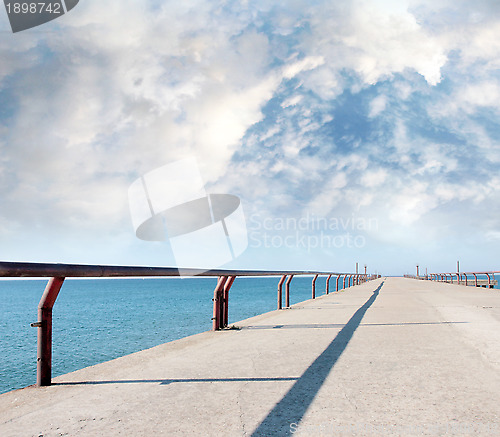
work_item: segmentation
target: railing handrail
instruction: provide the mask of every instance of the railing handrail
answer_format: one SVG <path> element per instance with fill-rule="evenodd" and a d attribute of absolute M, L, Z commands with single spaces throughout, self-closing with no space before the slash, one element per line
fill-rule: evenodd
<path fill-rule="evenodd" d="M 207 270 L 194 268 L 190 269 L 182 268 L 182 274 L 177 267 L 162 267 L 99 265 L 48 263 L 18 262 L 10 262 L 0 261 L 0 277 L 64 277 L 68 278 L 75 277 L 163 277 L 196 276 L 201 277 L 238 276 L 269 276 L 292 275 L 336 275 L 357 274 L 348 272 L 296 271 L 245 270 L 217 269 Z M 365 276 L 365 274 L 359 273 L 358 276 Z"/>

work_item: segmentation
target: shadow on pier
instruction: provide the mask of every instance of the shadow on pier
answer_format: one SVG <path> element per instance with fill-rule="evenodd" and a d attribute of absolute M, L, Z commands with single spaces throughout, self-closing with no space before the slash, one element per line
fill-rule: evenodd
<path fill-rule="evenodd" d="M 159 379 L 115 380 L 91 381 L 55 382 L 51 385 L 69 386 L 74 385 L 94 385 L 117 384 L 139 384 L 144 383 L 166 385 L 177 383 L 198 383 L 233 382 L 254 382 L 295 381 L 299 379 L 296 377 L 264 377 L 246 378 L 243 377 L 239 378 L 195 378 L 173 379 Z"/>
<path fill-rule="evenodd" d="M 295 383 L 285 396 L 276 405 L 269 413 L 252 434 L 252 437 L 266 437 L 272 435 L 289 436 L 293 434 L 290 424 L 299 424 L 334 366 L 346 348 L 356 330 L 359 326 L 366 312 L 375 301 L 384 283 L 382 282 L 372 295 L 354 314 L 324 351 L 311 365 Z"/>
<path fill-rule="evenodd" d="M 342 328 L 346 326 L 345 324 L 290 324 L 286 325 L 253 325 L 240 328 L 242 329 L 260 330 L 271 329 L 335 329 Z M 442 322 L 411 322 L 389 323 L 363 323 L 359 325 L 366 327 L 370 326 L 400 326 L 423 325 L 434 325 L 453 324 L 457 324 L 470 323 L 465 321 L 444 321 Z"/>

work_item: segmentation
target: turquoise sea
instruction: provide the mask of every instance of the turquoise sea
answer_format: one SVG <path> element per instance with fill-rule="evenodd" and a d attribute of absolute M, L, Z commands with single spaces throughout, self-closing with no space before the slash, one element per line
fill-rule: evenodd
<path fill-rule="evenodd" d="M 177 339 L 212 329 L 212 300 L 217 278 L 136 278 L 132 279 L 66 279 L 53 309 L 53 377 Z M 37 307 L 48 280 L 0 280 L 0 393 L 28 386 L 36 382 L 36 356 L 37 330 L 29 325 L 37 320 Z M 278 277 L 240 278 L 236 279 L 230 292 L 229 311 L 229 324 L 276 309 Z M 290 294 L 291 305 L 311 298 L 311 277 L 295 277 L 291 283 Z M 321 276 L 316 283 L 316 295 L 324 294 L 326 278 Z M 331 277 L 330 290 L 335 290 L 335 277 Z"/>

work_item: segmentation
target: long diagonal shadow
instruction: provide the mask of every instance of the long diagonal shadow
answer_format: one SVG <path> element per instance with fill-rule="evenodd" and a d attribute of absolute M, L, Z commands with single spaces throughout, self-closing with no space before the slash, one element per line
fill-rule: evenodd
<path fill-rule="evenodd" d="M 354 314 L 348 322 L 323 352 L 311 365 L 295 383 L 284 397 L 269 413 L 252 434 L 252 437 L 266 437 L 274 435 L 285 436 L 292 435 L 296 430 L 296 426 L 300 422 L 319 391 L 330 372 L 345 349 L 368 309 L 374 302 L 377 297 L 384 282 L 382 282 L 372 295 Z"/>

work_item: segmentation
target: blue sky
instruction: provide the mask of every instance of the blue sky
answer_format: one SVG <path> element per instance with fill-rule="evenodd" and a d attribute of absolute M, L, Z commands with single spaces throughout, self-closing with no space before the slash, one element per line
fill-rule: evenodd
<path fill-rule="evenodd" d="M 239 195 L 247 221 L 249 248 L 227 268 L 353 270 L 356 262 L 388 275 L 414 272 L 416 263 L 430 271 L 453 271 L 459 259 L 464 270 L 498 270 L 498 247 L 500 240 L 500 7 L 497 1 L 418 0 L 384 1 L 180 1 L 83 0 L 68 15 L 36 28 L 12 35 L 5 12 L 0 14 L 0 260 L 145 265 L 175 265 L 169 243 L 140 241 L 134 234 L 127 196 L 130 185 L 145 173 L 183 157 L 195 157 L 208 192 Z"/>

